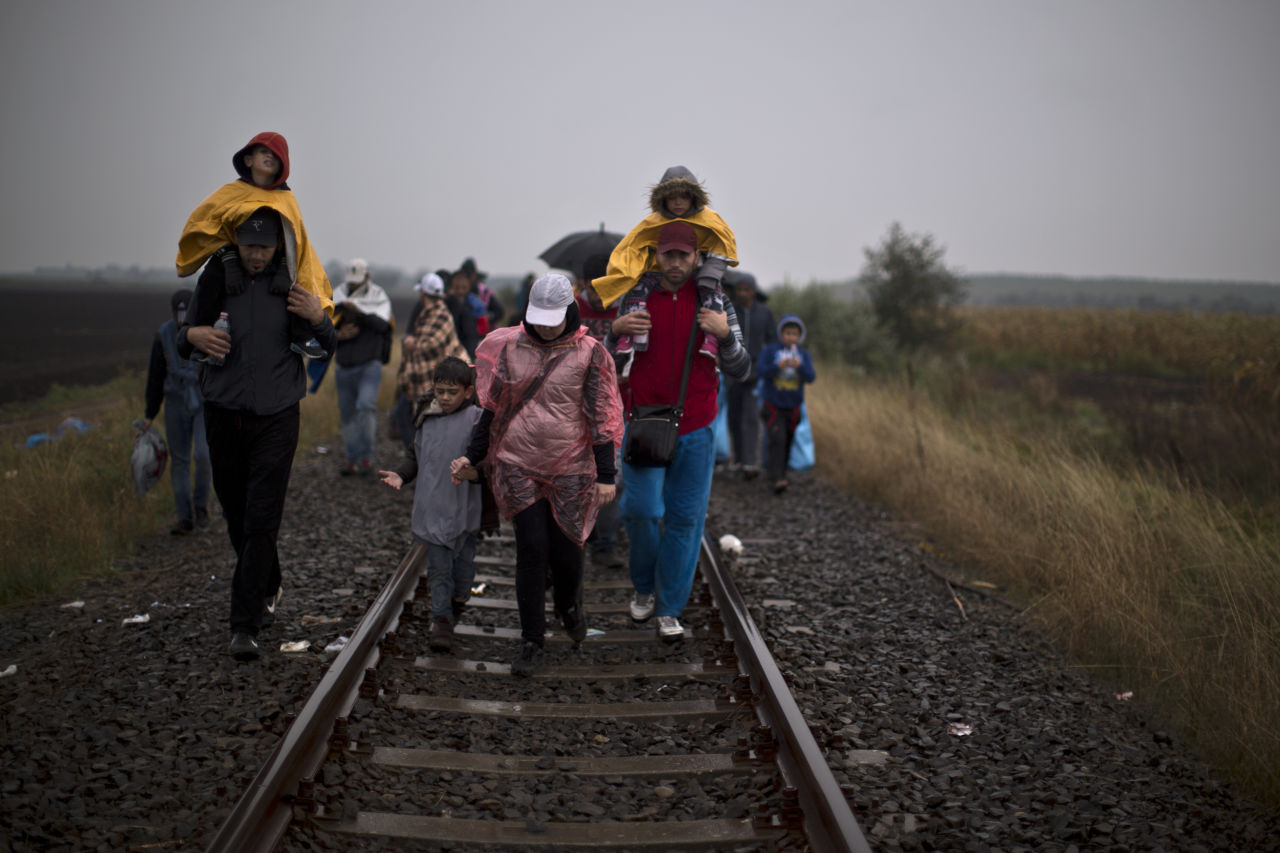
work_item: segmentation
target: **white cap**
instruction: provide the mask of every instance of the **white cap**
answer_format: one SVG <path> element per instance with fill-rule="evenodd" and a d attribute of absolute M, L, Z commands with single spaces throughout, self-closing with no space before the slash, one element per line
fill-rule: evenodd
<path fill-rule="evenodd" d="M 440 297 L 444 297 L 444 284 L 440 276 L 434 273 L 428 273 L 422 277 L 420 281 L 414 285 L 414 289 L 420 292 L 431 296 Z"/>
<path fill-rule="evenodd" d="M 367 261 L 361 258 L 355 258 L 350 261 L 347 266 L 344 282 L 348 284 L 359 284 L 363 282 L 368 274 L 368 265 Z"/>
<path fill-rule="evenodd" d="M 529 296 L 525 318 L 528 323 L 544 326 L 557 326 L 564 318 L 567 307 L 574 301 L 573 286 L 565 276 L 558 273 L 547 273 L 536 280 L 532 286 Z"/>

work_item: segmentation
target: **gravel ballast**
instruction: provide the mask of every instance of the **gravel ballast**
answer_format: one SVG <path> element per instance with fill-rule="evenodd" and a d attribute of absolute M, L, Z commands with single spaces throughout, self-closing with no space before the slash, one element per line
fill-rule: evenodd
<path fill-rule="evenodd" d="M 903 539 L 884 514 L 806 477 L 777 498 L 761 483 L 718 473 L 708 522 L 717 535 L 730 532 L 745 542 L 735 566 L 742 591 L 840 781 L 852 786 L 854 811 L 874 850 L 1122 850 L 1280 851 L 1280 821 L 1219 780 L 1135 705 L 1081 676 L 1002 604 L 958 589 L 963 615 L 944 582 L 926 569 L 947 567 Z M 285 715 L 298 710 L 332 658 L 323 649 L 350 631 L 408 548 L 411 490 L 398 493 L 369 479 L 337 476 L 340 453 L 299 449 L 280 540 L 286 592 L 274 625 L 263 632 L 263 660 L 243 665 L 228 657 L 226 620 L 231 554 L 220 518 L 189 537 L 150 536 L 109 577 L 83 582 L 61 597 L 0 611 L 0 669 L 17 668 L 0 680 L 3 720 L 0 845 L 11 851 L 200 849 L 209 841 L 283 729 Z M 583 783 L 559 806 L 584 819 L 617 819 L 627 807 L 599 781 Z M 448 795 L 460 815 L 502 809 L 484 800 L 484 777 L 459 775 Z M 599 737 L 654 738 L 628 724 Z M 759 779 L 736 783 L 745 811 Z M 306 652 L 282 654 L 281 641 L 310 641 Z M 511 690 L 527 700 L 541 689 L 536 679 Z M 506 662 L 515 651 L 499 647 L 484 656 Z M 489 677 L 495 697 L 508 689 L 502 678 Z M 595 688 L 583 688 L 574 702 L 599 695 Z M 466 748 L 462 730 L 446 748 Z M 384 468 L 396 448 L 382 444 Z M 698 788 L 675 796 L 698 802 Z"/>

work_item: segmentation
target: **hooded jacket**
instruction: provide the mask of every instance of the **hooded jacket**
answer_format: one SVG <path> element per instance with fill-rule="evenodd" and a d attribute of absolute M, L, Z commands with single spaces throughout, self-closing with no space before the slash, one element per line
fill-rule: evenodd
<path fill-rule="evenodd" d="M 593 280 L 592 284 L 606 308 L 632 288 L 643 273 L 658 271 L 656 247 L 659 233 L 663 226 L 673 221 L 684 221 L 694 226 L 698 236 L 698 250 L 725 256 L 730 266 L 738 265 L 736 241 L 732 230 L 718 214 L 708 206 L 709 198 L 705 190 L 690 171 L 682 166 L 674 166 L 667 169 L 658 183 L 651 188 L 649 203 L 652 212 L 633 228 L 612 251 L 605 276 Z M 682 217 L 674 217 L 666 210 L 666 202 L 677 194 L 689 194 L 693 200 L 692 208 Z"/>
<path fill-rule="evenodd" d="M 491 471 L 490 483 L 499 511 L 507 520 L 542 499 L 547 499 L 560 531 L 581 546 L 594 525 L 598 509 L 595 493 L 598 463 L 594 447 L 609 444 L 615 453 L 623 433 L 622 411 L 612 355 L 578 323 L 555 339 L 547 342 L 530 333 L 524 324 L 495 330 L 482 340 L 476 352 L 477 394 L 480 404 L 493 413 L 489 429 L 488 463 Z"/>
<path fill-rule="evenodd" d="M 805 340 L 806 330 L 804 323 L 797 315 L 787 314 L 782 317 L 778 324 L 777 329 L 780 339 L 783 326 L 796 324 L 800 330 L 800 337 L 793 353 L 801 359 L 801 366 L 784 372 L 778 368 L 778 361 L 789 349 L 780 340 L 769 344 L 762 349 L 757 360 L 757 370 L 761 380 L 763 401 L 778 408 L 787 409 L 796 408 L 804 403 L 804 384 L 814 382 L 816 375 L 810 353 L 800 345 Z"/>
<path fill-rule="evenodd" d="M 472 429 L 484 412 L 477 405 L 465 404 L 453 413 L 446 415 L 430 391 L 422 399 L 415 421 L 416 430 L 413 441 L 395 469 L 405 485 L 416 481 L 412 513 L 412 531 L 416 540 L 459 550 L 465 536 L 480 530 L 482 525 L 483 488 L 479 482 L 452 485 L 448 464 L 465 453 Z"/>
<path fill-rule="evenodd" d="M 224 185 L 205 198 L 192 212 L 182 230 L 175 262 L 178 275 L 184 277 L 195 274 L 216 250 L 235 240 L 235 229 L 260 207 L 269 207 L 279 214 L 283 224 L 285 256 L 291 280 L 320 297 L 326 311 L 332 318 L 333 306 L 331 285 L 308 238 L 295 197 L 285 182 L 289 173 L 288 147 L 282 135 L 275 133 L 260 133 L 232 157 L 240 179 Z M 281 160 L 281 169 L 274 183 L 268 188 L 256 187 L 243 163 L 243 155 L 258 143 L 267 146 Z"/>

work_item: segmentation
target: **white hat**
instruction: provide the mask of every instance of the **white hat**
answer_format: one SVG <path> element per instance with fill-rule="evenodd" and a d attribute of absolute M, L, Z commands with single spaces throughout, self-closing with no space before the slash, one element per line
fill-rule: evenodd
<path fill-rule="evenodd" d="M 440 276 L 434 273 L 428 273 L 422 277 L 420 281 L 414 285 L 414 289 L 429 296 L 444 297 L 444 284 Z"/>
<path fill-rule="evenodd" d="M 347 266 L 344 282 L 348 284 L 358 284 L 363 283 L 368 274 L 368 265 L 367 261 L 361 258 L 355 258 L 350 261 Z"/>
<path fill-rule="evenodd" d="M 532 286 L 529 296 L 525 319 L 532 324 L 544 326 L 557 326 L 564 318 L 567 307 L 574 301 L 572 284 L 565 276 L 558 273 L 547 273 L 536 280 Z"/>

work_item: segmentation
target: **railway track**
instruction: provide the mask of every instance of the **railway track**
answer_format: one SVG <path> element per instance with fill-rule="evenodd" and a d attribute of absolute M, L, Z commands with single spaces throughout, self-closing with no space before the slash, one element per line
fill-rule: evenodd
<path fill-rule="evenodd" d="M 373 850 L 392 840 L 429 849 L 688 849 L 865 851 L 868 845 L 730 576 L 720 551 L 704 539 L 699 582 L 684 617 L 685 639 L 671 647 L 657 643 L 651 626 L 634 626 L 626 609 L 631 587 L 626 572 L 588 567 L 584 596 L 591 632 L 576 650 L 549 613 L 546 659 L 532 679 L 513 679 L 508 662 L 518 649 L 518 616 L 514 601 L 514 543 L 495 536 L 478 548 L 476 591 L 456 630 L 454 654 L 430 654 L 424 548 L 414 547 L 402 560 L 297 716 L 287 721 L 280 740 L 209 846 L 210 851 L 294 849 Z"/>

